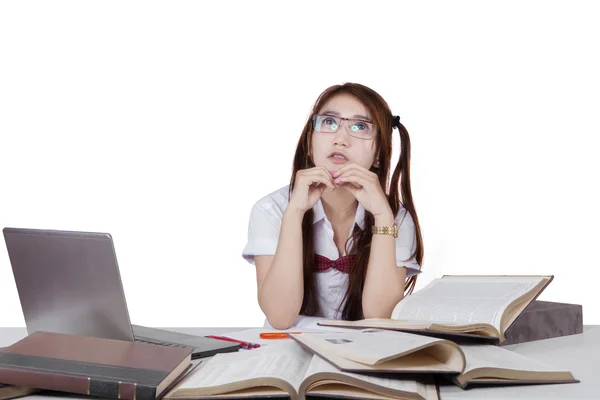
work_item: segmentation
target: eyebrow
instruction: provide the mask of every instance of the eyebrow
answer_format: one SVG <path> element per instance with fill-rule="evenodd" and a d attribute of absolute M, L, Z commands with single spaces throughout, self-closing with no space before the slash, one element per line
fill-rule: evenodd
<path fill-rule="evenodd" d="M 356 118 L 366 120 L 368 121 L 372 121 L 371 118 L 370 118 L 366 116 L 356 114 L 349 118 Z M 327 110 L 327 111 L 322 112 L 322 114 L 329 114 L 339 116 L 341 114 L 335 111 L 331 111 Z"/>

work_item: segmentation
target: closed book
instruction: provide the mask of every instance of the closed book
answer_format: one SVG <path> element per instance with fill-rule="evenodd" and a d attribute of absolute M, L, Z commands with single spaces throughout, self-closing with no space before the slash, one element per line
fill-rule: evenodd
<path fill-rule="evenodd" d="M 563 303 L 536 300 L 529 305 L 506 331 L 505 336 L 506 340 L 500 345 L 506 345 L 522 343 L 583 333 L 583 328 L 582 305 Z"/>
<path fill-rule="evenodd" d="M 191 365 L 192 348 L 157 345 L 68 334 L 37 331 L 8 347 L 0 351 L 0 384 L 21 386 L 117 399 L 144 400 L 153 400 L 162 396 L 164 392 L 172 387 Z"/>

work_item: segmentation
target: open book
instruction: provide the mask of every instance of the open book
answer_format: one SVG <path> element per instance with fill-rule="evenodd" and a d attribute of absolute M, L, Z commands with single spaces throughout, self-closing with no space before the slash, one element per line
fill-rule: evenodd
<path fill-rule="evenodd" d="M 372 329 L 363 330 L 349 330 L 339 333 L 309 333 L 287 334 L 293 339 L 310 351 L 316 354 L 342 371 L 357 373 L 430 373 L 435 374 L 442 373 L 455 375 L 462 372 L 466 362 L 463 352 L 457 344 L 448 340 L 407 333 Z"/>
<path fill-rule="evenodd" d="M 472 383 L 500 384 L 549 383 L 578 382 L 569 371 L 560 370 L 520 355 L 501 347 L 492 345 L 472 344 L 457 345 L 446 340 L 400 332 L 369 329 L 361 331 L 354 330 L 343 333 L 311 333 L 289 334 L 292 339 L 341 370 L 365 373 L 388 373 L 398 377 L 400 373 L 450 373 L 449 377 L 458 385 L 463 388 Z"/>
<path fill-rule="evenodd" d="M 318 323 L 324 326 L 364 328 L 378 328 L 436 335 L 452 338 L 469 338 L 486 339 L 493 343 L 501 343 L 505 341 L 505 332 L 523 311 L 547 286 L 553 280 L 553 276 L 500 276 L 496 275 L 478 276 L 470 276 L 445 275 L 441 278 L 435 279 L 422 289 L 406 297 L 397 304 L 389 319 L 374 318 L 356 321 L 326 320 Z"/>
<path fill-rule="evenodd" d="M 385 377 L 362 375 L 343 372 L 318 356 L 313 354 L 293 341 L 286 340 L 281 342 L 249 351 L 233 353 L 221 353 L 206 361 L 165 395 L 164 399 L 202 399 L 272 397 L 281 397 L 295 399 L 304 399 L 307 394 L 323 397 L 358 399 L 387 398 L 391 399 L 434 400 L 439 399 L 437 388 L 431 376 L 424 375 L 417 378 L 403 377 Z"/>

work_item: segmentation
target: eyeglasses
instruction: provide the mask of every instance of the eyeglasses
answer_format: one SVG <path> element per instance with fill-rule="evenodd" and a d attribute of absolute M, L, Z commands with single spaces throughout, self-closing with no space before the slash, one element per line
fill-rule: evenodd
<path fill-rule="evenodd" d="M 371 122 L 359 119 L 344 118 L 342 117 L 324 114 L 312 116 L 314 129 L 316 132 L 329 133 L 334 133 L 340 128 L 342 121 L 347 121 L 346 125 L 346 129 L 349 134 L 354 137 L 367 140 L 373 138 L 374 134 L 374 126 Z"/>

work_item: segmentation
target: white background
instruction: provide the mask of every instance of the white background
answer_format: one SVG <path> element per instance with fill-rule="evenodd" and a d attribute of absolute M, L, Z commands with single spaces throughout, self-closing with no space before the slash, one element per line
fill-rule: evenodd
<path fill-rule="evenodd" d="M 255 268 L 242 259 L 250 209 L 257 199 L 289 183 L 293 154 L 301 129 L 317 96 L 328 86 L 349 81 L 360 82 L 378 91 L 401 118 L 412 138 L 412 189 L 424 237 L 425 257 L 417 288 L 444 274 L 555 274 L 555 279 L 540 299 L 583 304 L 584 324 L 600 324 L 598 293 L 600 226 L 599 171 L 600 98 L 599 3 L 590 1 L 398 2 L 374 1 L 252 2 L 2 1 L 0 8 L 0 226 L 110 232 L 113 236 L 132 322 L 154 326 L 261 326 L 264 317 L 256 302 Z M 0 326 L 25 326 L 4 243 L 0 252 Z"/>

